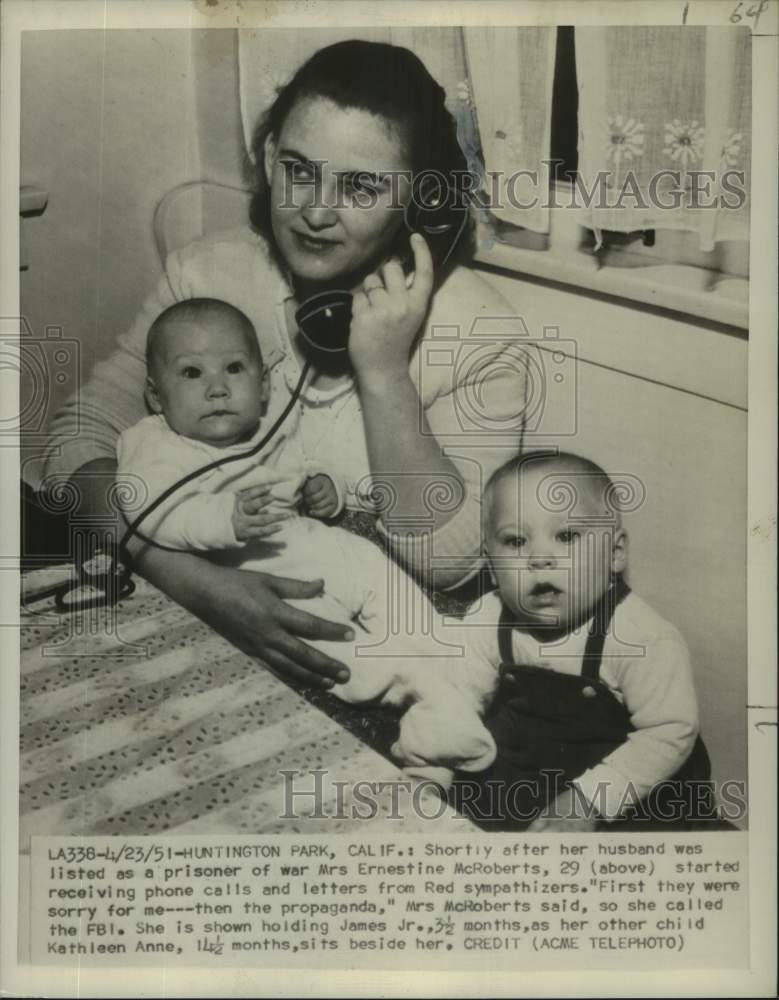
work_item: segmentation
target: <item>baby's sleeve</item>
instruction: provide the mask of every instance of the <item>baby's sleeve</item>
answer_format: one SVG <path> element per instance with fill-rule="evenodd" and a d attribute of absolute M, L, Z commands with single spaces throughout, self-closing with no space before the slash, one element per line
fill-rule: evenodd
<path fill-rule="evenodd" d="M 228 491 L 213 493 L 202 492 L 196 479 L 178 490 L 139 524 L 138 533 L 164 546 L 180 550 L 199 551 L 240 547 L 242 543 L 236 539 L 232 522 L 236 494 Z M 156 431 L 153 423 L 156 418 L 148 418 L 121 434 L 117 446 L 118 471 L 117 482 L 127 495 L 134 498 L 133 510 L 125 509 L 125 515 L 130 521 L 174 483 L 202 463 L 199 457 L 188 463 L 184 457 L 188 452 L 185 440 L 176 437 L 175 447 L 165 434 Z"/>
<path fill-rule="evenodd" d="M 448 620 L 443 634 L 447 642 L 460 648 L 461 655 L 452 657 L 444 669 L 450 683 L 456 687 L 481 711 L 485 710 L 492 698 L 498 684 L 500 661 L 497 638 L 497 624 L 500 612 L 500 603 L 494 594 L 488 594 L 470 608 L 461 621 Z"/>
<path fill-rule="evenodd" d="M 493 597 L 487 596 L 484 604 L 471 611 L 463 622 L 448 624 L 441 630 L 441 638 L 452 648 L 452 655 L 444 661 L 431 660 L 421 669 L 413 670 L 406 680 L 413 703 L 401 720 L 399 736 L 392 752 L 407 766 L 443 765 L 471 772 L 480 772 L 494 762 L 496 751 L 494 739 L 480 718 L 493 695 L 497 679 L 497 647 Z"/>
<path fill-rule="evenodd" d="M 147 530 L 145 521 L 140 529 L 141 533 L 167 547 L 190 551 L 207 551 L 240 547 L 244 544 L 236 539 L 232 522 L 232 515 L 235 503 L 235 495 L 231 493 L 192 494 L 180 500 L 171 497 L 170 506 L 165 503 L 149 517 L 152 527 Z"/>
<path fill-rule="evenodd" d="M 656 784 L 673 776 L 690 754 L 699 730 L 698 711 L 688 650 L 680 636 L 668 635 L 646 645 L 640 655 L 621 657 L 614 667 L 614 678 L 619 687 L 634 728 L 625 742 L 598 764 L 581 775 L 575 783 L 604 819 L 614 819 L 623 815 L 631 803 L 643 799 Z"/>

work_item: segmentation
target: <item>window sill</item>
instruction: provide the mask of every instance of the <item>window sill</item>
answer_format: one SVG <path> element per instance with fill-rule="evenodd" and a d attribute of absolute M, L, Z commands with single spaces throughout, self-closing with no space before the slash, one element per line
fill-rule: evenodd
<path fill-rule="evenodd" d="M 592 251 L 592 232 L 581 224 L 580 212 L 573 206 L 570 186 L 557 181 L 555 189 L 562 204 L 550 207 L 548 235 L 504 224 L 493 217 L 479 220 L 477 264 L 573 286 L 585 293 L 608 295 L 747 331 L 749 324 L 749 253 L 747 245 L 738 241 L 717 243 L 717 254 L 711 255 L 699 251 L 695 234 L 681 230 L 665 229 L 658 231 L 651 248 L 642 246 L 637 234 L 610 234 L 610 244 L 597 254 Z"/>
<path fill-rule="evenodd" d="M 554 211 L 548 250 L 541 243 L 547 238 L 529 234 L 539 245 L 526 248 L 498 242 L 492 233 L 479 229 L 479 249 L 474 258 L 477 264 L 573 286 L 587 293 L 604 294 L 695 317 L 711 322 L 747 330 L 749 319 L 749 281 L 745 278 L 689 264 L 662 263 L 639 266 L 619 266 L 603 262 L 588 249 L 580 246 L 579 230 L 558 235 Z M 570 214 L 565 220 L 565 231 L 571 228 Z"/>

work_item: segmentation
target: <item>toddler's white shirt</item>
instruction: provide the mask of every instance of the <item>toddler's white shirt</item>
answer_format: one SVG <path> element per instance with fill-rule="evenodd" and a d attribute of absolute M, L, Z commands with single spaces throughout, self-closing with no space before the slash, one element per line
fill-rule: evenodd
<path fill-rule="evenodd" d="M 622 807 L 630 802 L 631 785 L 641 799 L 660 781 L 670 778 L 689 756 L 698 732 L 698 710 L 688 649 L 679 631 L 632 591 L 616 608 L 604 646 L 599 677 L 626 707 L 635 730 L 622 745 L 580 776 L 575 783 L 604 818 L 618 818 L 622 813 Z M 503 604 L 495 591 L 471 608 L 463 622 L 463 642 L 468 646 L 468 675 L 458 681 L 484 709 L 496 688 L 501 661 L 496 630 Z M 581 627 L 556 643 L 542 644 L 516 628 L 512 630 L 512 649 L 516 665 L 537 667 L 580 676 L 590 621 Z"/>

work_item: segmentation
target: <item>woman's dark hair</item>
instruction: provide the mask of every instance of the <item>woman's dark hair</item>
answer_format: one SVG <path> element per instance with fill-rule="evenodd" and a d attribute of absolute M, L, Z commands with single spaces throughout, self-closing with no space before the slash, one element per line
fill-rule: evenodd
<path fill-rule="evenodd" d="M 267 136 L 278 137 L 288 114 L 299 100 L 309 97 L 325 98 L 342 108 L 356 108 L 381 117 L 397 126 L 406 143 L 413 173 L 437 171 L 460 190 L 468 165 L 458 142 L 455 121 L 445 106 L 445 91 L 433 78 L 416 55 L 404 47 L 361 40 L 347 40 L 318 50 L 279 91 L 275 101 L 258 122 L 252 140 L 254 194 L 250 207 L 250 220 L 254 228 L 274 246 L 270 220 L 270 193 L 264 173 L 264 147 Z M 451 240 L 430 246 L 438 266 L 446 259 L 447 272 L 456 259 L 462 259 L 472 252 L 472 222 L 469 215 L 453 253 Z M 408 233 L 403 228 L 400 235 L 403 246 L 396 249 L 401 253 L 407 250 Z M 436 272 L 436 285 L 442 278 L 440 265 Z"/>

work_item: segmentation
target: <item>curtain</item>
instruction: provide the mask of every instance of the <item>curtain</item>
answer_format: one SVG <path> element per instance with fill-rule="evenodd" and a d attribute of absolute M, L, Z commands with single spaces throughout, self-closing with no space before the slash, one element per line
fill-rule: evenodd
<path fill-rule="evenodd" d="M 549 151 L 555 36 L 554 28 L 487 28 L 381 27 L 373 28 L 341 28 L 306 32 L 293 29 L 239 30 L 238 38 L 241 117 L 247 150 L 257 118 L 273 100 L 276 91 L 315 50 L 335 42 L 355 37 L 405 46 L 415 52 L 447 94 L 447 106 L 456 121 L 458 138 L 471 171 L 482 178 L 482 187 L 494 209 L 494 215 L 502 221 L 541 232 L 548 232 L 548 210 L 544 205 L 548 179 L 545 161 Z M 521 171 L 535 172 L 539 180 L 517 175 Z M 533 201 L 538 203 L 532 208 L 516 207 Z M 511 198 L 507 198 L 507 183 L 511 177 Z M 494 73 L 495 65 L 502 67 L 499 74 Z"/>
<path fill-rule="evenodd" d="M 719 239 L 748 239 L 751 126 L 751 36 L 748 28 L 641 27 L 576 28 L 576 64 L 579 87 L 579 179 L 588 197 L 599 188 L 599 171 L 610 175 L 590 206 L 582 209 L 581 222 L 595 231 L 598 246 L 602 230 L 678 229 L 698 232 L 701 250 L 710 251 Z M 744 171 L 743 183 L 726 171 Z M 713 180 L 695 173 L 713 170 Z"/>
<path fill-rule="evenodd" d="M 248 151 L 253 129 L 260 115 L 274 100 L 277 88 L 287 82 L 298 68 L 317 50 L 340 41 L 356 38 L 399 45 L 412 50 L 422 61 L 432 76 L 446 91 L 448 109 L 456 116 L 462 112 L 460 99 L 466 75 L 461 28 L 393 27 L 370 28 L 354 27 L 303 30 L 297 29 L 238 29 L 238 42 L 240 104 L 245 143 Z"/>
<path fill-rule="evenodd" d="M 549 172 L 546 162 L 549 156 L 556 31 L 553 27 L 514 27 L 484 28 L 465 28 L 463 32 L 469 81 L 462 84 L 460 120 L 466 119 L 464 112 L 470 109 L 476 121 L 485 167 L 485 176 L 482 187 L 490 200 L 492 214 L 501 221 L 544 233 L 549 231 L 549 213 L 546 195 L 549 185 Z"/>

